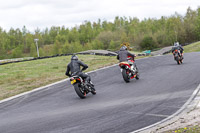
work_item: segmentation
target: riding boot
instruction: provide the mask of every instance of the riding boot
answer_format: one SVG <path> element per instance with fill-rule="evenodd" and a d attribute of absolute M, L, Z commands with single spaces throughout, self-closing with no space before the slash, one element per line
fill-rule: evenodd
<path fill-rule="evenodd" d="M 94 85 L 91 80 L 89 82 L 92 87 L 94 87 Z"/>
<path fill-rule="evenodd" d="M 91 90 L 91 84 L 90 83 L 86 81 L 85 84 L 85 85 L 90 92 Z"/>

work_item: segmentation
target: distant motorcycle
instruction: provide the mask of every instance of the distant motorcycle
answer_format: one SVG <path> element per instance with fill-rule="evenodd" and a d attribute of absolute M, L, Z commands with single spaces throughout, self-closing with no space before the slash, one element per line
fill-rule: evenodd
<path fill-rule="evenodd" d="M 174 59 L 177 63 L 178 65 L 181 64 L 182 64 L 183 58 L 180 52 L 180 50 L 177 50 L 177 49 L 173 51 Z"/>
<path fill-rule="evenodd" d="M 93 84 L 91 83 L 88 85 L 85 84 L 85 80 L 82 78 L 76 75 L 70 78 L 71 83 L 74 87 L 75 91 L 80 98 L 82 99 L 86 98 L 86 96 L 90 91 L 94 96 L 96 93 L 96 91 Z"/>
<path fill-rule="evenodd" d="M 128 60 L 128 62 L 121 62 L 119 65 L 119 66 L 121 69 L 122 74 L 124 81 L 128 83 L 129 81 L 130 83 L 130 79 L 136 78 L 138 81 L 139 77 L 139 73 L 137 67 L 136 67 L 133 65 L 134 61 L 133 59 L 129 57 Z"/>

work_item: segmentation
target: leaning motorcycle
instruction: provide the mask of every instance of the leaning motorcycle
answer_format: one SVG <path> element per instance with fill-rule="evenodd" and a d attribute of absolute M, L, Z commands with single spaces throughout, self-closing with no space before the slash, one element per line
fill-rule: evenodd
<path fill-rule="evenodd" d="M 174 59 L 177 63 L 178 65 L 181 64 L 182 64 L 183 58 L 180 52 L 180 50 L 177 50 L 177 49 L 173 51 Z"/>
<path fill-rule="evenodd" d="M 135 62 L 132 58 L 128 58 L 128 62 L 121 62 L 119 65 L 119 66 L 121 69 L 122 74 L 124 81 L 128 83 L 129 81 L 130 83 L 130 79 L 136 78 L 138 81 L 139 77 L 139 73 L 137 67 L 132 64 Z"/>
<path fill-rule="evenodd" d="M 94 96 L 96 93 L 96 91 L 93 84 L 91 83 L 89 83 L 89 85 L 86 84 L 84 79 L 76 75 L 70 78 L 71 83 L 74 87 L 75 91 L 80 98 L 82 99 L 86 98 L 86 96 L 90 91 Z"/>

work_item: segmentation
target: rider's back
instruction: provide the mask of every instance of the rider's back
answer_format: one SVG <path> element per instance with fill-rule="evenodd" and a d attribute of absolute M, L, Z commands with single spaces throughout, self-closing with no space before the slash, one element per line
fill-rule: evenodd
<path fill-rule="evenodd" d="M 72 61 L 68 64 L 70 68 L 71 72 L 71 73 L 80 72 L 80 61 L 78 60 L 70 60 Z"/>
<path fill-rule="evenodd" d="M 120 63 L 121 62 L 125 61 L 129 61 L 127 59 L 128 53 L 129 52 L 125 50 L 121 50 L 118 52 L 119 58 Z"/>

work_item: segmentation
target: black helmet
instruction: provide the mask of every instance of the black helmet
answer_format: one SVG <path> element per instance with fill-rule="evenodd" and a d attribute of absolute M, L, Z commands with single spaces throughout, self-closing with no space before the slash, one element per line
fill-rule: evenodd
<path fill-rule="evenodd" d="M 119 49 L 122 50 L 127 50 L 127 47 L 125 46 L 123 46 Z"/>
<path fill-rule="evenodd" d="M 76 55 L 72 55 L 71 60 L 78 60 L 78 57 Z"/>

